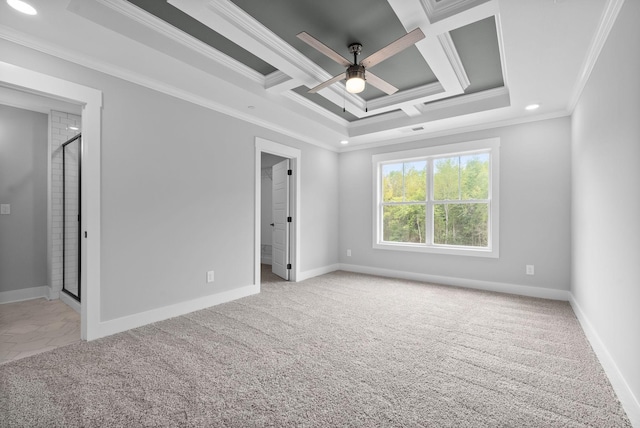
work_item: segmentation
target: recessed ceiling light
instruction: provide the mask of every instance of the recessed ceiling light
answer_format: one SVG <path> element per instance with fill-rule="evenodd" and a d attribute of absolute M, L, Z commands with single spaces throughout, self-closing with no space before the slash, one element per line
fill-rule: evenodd
<path fill-rule="evenodd" d="M 343 145 L 345 145 L 349 143 L 348 140 L 342 140 L 339 142 Z"/>
<path fill-rule="evenodd" d="M 538 109 L 541 106 L 538 104 L 530 104 L 525 107 L 526 110 L 530 111 Z"/>
<path fill-rule="evenodd" d="M 27 3 L 21 0 L 7 0 L 7 4 L 8 4 L 13 8 L 25 14 L 32 15 L 36 15 L 37 11 L 34 7 Z"/>

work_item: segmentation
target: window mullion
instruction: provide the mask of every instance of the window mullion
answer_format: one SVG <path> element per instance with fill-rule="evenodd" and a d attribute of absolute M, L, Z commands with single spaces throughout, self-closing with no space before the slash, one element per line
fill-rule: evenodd
<path fill-rule="evenodd" d="M 433 214 L 433 158 L 427 158 L 427 163 L 426 184 L 426 191 L 425 228 L 425 244 L 429 245 L 433 245 L 433 227 L 434 229 Z"/>

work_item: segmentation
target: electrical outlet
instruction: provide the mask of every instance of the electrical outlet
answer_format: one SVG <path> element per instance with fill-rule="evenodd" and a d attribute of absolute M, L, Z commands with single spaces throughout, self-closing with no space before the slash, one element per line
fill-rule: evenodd
<path fill-rule="evenodd" d="M 0 204 L 0 214 L 5 215 L 9 215 L 11 210 L 10 209 L 10 204 Z"/>
<path fill-rule="evenodd" d="M 207 283 L 213 283 L 214 281 L 214 271 L 212 270 L 207 272 Z"/>
<path fill-rule="evenodd" d="M 526 265 L 526 275 L 534 275 L 534 265 Z"/>
<path fill-rule="evenodd" d="M 352 253 L 351 254 L 351 249 L 347 249 L 346 253 L 348 254 L 345 254 L 349 257 L 351 257 Z"/>

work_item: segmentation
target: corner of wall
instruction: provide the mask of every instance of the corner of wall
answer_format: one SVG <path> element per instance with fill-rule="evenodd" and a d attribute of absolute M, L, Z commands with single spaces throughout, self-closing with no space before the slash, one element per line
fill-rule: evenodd
<path fill-rule="evenodd" d="M 604 343 L 600 338 L 593 326 L 571 292 L 569 292 L 569 301 L 584 332 L 598 358 L 616 393 L 633 426 L 640 427 L 640 403 L 628 384 L 613 358 L 608 351 Z"/>

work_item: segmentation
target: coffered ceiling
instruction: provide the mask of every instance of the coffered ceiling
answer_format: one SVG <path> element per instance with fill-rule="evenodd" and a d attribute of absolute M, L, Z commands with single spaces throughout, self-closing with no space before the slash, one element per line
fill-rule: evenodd
<path fill-rule="evenodd" d="M 334 150 L 343 150 L 405 141 L 440 134 L 569 114 L 599 41 L 612 0 L 271 0 L 33 0 L 43 11 L 38 25 L 12 20 L 1 10 L 0 36 L 43 50 L 54 50 L 62 57 L 139 83 Z M 344 57 L 350 59 L 349 44 L 362 43 L 364 58 L 418 27 L 426 36 L 414 45 L 371 68 L 373 73 L 400 89 L 390 96 L 368 84 L 360 95 L 346 92 L 343 80 L 313 94 L 307 90 L 346 70 L 296 37 L 303 30 Z M 77 39 L 70 45 L 72 27 L 86 32 L 93 44 Z M 542 106 L 536 112 L 526 112 L 523 107 L 534 102 Z M 349 146 L 340 146 L 340 140 L 349 140 Z"/>

